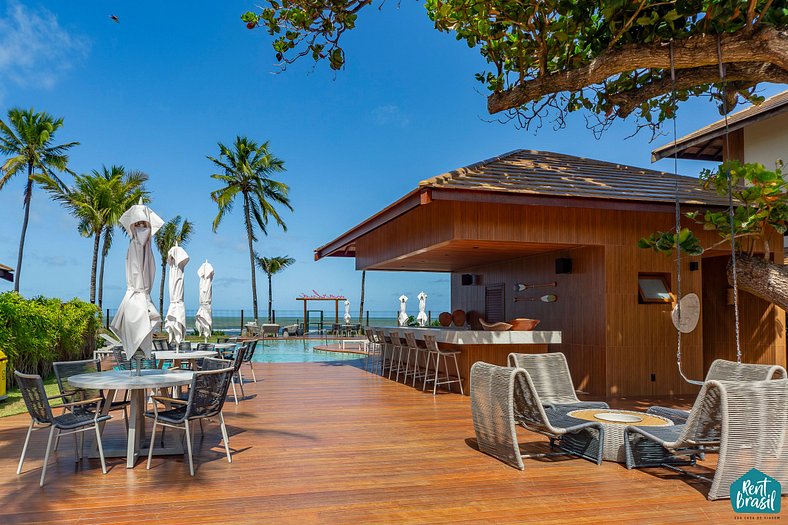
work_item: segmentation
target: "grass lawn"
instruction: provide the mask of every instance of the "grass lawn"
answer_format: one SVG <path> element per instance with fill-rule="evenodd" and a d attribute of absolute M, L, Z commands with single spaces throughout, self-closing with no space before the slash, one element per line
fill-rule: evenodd
<path fill-rule="evenodd" d="M 8 398 L 0 402 L 0 417 L 5 417 L 27 412 L 26 407 L 20 392 L 17 388 L 13 388 L 8 393 Z M 53 396 L 58 394 L 59 392 L 55 377 L 54 376 L 44 381 L 46 391 L 48 396 Z M 51 406 L 56 406 L 61 404 L 62 400 L 59 398 L 50 400 Z"/>

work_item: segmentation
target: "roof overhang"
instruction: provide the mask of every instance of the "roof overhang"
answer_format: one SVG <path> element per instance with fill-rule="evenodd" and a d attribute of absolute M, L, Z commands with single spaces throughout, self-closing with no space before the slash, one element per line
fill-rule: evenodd
<path fill-rule="evenodd" d="M 669 202 L 629 200 L 624 199 L 559 196 L 525 193 L 446 188 L 437 188 L 426 186 L 421 186 L 330 242 L 316 249 L 314 253 L 315 261 L 327 257 L 355 257 L 356 253 L 355 244 L 356 240 L 377 228 L 392 221 L 418 207 L 436 201 L 450 201 L 573 208 L 598 209 L 606 209 L 624 211 L 671 213 L 675 210 L 675 203 Z M 692 211 L 717 207 L 700 203 L 686 202 L 681 204 L 683 210 Z M 523 256 L 535 253 L 531 248 L 523 248 L 530 251 Z M 370 269 L 400 269 L 398 268 L 380 268 L 374 267 Z M 548 252 L 558 248 L 552 247 Z"/>
<path fill-rule="evenodd" d="M 736 132 L 757 122 L 788 112 L 788 91 L 771 97 L 758 106 L 751 106 L 731 115 L 726 119 L 724 118 L 680 138 L 673 143 L 667 144 L 652 151 L 652 162 L 675 156 L 682 159 L 711 161 L 722 162 L 726 134 Z"/>

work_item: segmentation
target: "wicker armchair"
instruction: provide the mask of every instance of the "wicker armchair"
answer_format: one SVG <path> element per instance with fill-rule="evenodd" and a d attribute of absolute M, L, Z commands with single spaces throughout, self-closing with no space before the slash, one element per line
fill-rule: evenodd
<path fill-rule="evenodd" d="M 577 397 L 566 359 L 563 353 L 556 352 L 541 354 L 532 354 L 510 353 L 508 357 L 509 366 L 526 369 L 545 408 L 551 408 L 565 412 L 582 409 L 609 408 L 606 402 L 580 401 Z"/>
<path fill-rule="evenodd" d="M 259 340 L 255 340 L 248 343 L 247 349 L 242 360 L 242 364 L 248 365 L 251 370 L 254 382 L 257 382 L 255 371 L 253 363 L 254 354 L 256 350 Z M 243 379 L 240 366 L 237 373 L 238 374 L 241 384 L 243 383 Z"/>
<path fill-rule="evenodd" d="M 720 381 L 737 381 L 741 382 L 752 381 L 759 381 L 788 378 L 788 374 L 784 368 L 778 365 L 750 364 L 717 359 L 712 363 L 706 376 L 705 381 L 715 380 Z M 685 410 L 659 406 L 653 406 L 648 409 L 648 413 L 668 418 L 676 424 L 685 424 L 690 413 Z"/>
<path fill-rule="evenodd" d="M 233 371 L 231 383 L 235 403 L 238 404 L 238 398 L 235 384 L 238 383 L 240 387 L 242 398 L 246 397 L 245 395 L 242 377 L 240 373 L 240 368 L 244 361 L 247 352 L 256 345 L 256 341 L 250 341 L 239 345 L 235 349 L 235 351 L 232 359 L 233 365 Z"/>
<path fill-rule="evenodd" d="M 521 470 L 524 466 L 516 432 L 516 424 L 549 437 L 551 446 L 557 446 L 561 454 L 577 455 L 600 464 L 602 459 L 604 429 L 599 423 L 574 419 L 556 410 L 545 409 L 527 371 L 520 368 L 501 367 L 478 361 L 471 367 L 471 403 L 474 428 L 479 450 Z M 525 457 L 538 457 L 546 454 L 537 454 Z"/>
<path fill-rule="evenodd" d="M 15 377 L 31 419 L 18 466 L 17 475 L 21 474 L 31 434 L 35 430 L 42 428 L 50 428 L 42 471 L 39 486 L 43 486 L 54 437 L 70 434 L 74 435 L 75 451 L 75 458 L 78 462 L 82 456 L 82 448 L 77 439 L 77 434 L 94 429 L 103 472 L 107 473 L 99 424 L 110 419 L 109 415 L 100 415 L 102 399 L 100 397 L 71 402 L 63 406 L 68 410 L 60 416 L 54 416 L 41 377 L 37 375 L 23 374 L 15 370 Z M 58 395 L 53 397 L 62 397 Z"/>
<path fill-rule="evenodd" d="M 707 498 L 712 500 L 729 498 L 731 484 L 751 469 L 756 468 L 780 482 L 782 486 L 782 494 L 788 494 L 788 384 L 788 380 L 774 380 L 741 382 L 709 380 L 705 382 L 685 424 L 671 427 L 648 428 L 628 427 L 624 433 L 628 468 L 648 466 L 664 466 L 671 467 L 682 459 L 692 462 L 710 446 L 719 445 L 719 458 L 713 480 L 694 475 L 692 476 L 712 482 Z"/>
<path fill-rule="evenodd" d="M 152 454 L 157 426 L 184 429 L 191 477 L 194 475 L 191 432 L 190 427 L 192 421 L 212 418 L 218 416 L 228 462 L 232 462 L 229 446 L 229 440 L 222 412 L 224 402 L 234 371 L 232 367 L 215 370 L 195 372 L 190 387 L 188 400 L 184 401 L 179 399 L 157 396 L 153 396 L 153 410 L 145 413 L 146 417 L 153 419 L 153 425 L 147 463 L 147 469 L 151 469 Z M 159 410 L 159 402 L 166 407 L 176 407 L 163 410 Z"/>

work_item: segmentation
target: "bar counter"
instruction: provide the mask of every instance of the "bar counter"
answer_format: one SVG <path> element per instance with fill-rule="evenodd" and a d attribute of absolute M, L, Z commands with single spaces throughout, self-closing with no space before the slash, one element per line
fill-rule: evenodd
<path fill-rule="evenodd" d="M 464 393 L 468 396 L 469 390 L 470 368 L 477 360 L 504 366 L 507 364 L 508 353 L 548 353 L 548 344 L 561 344 L 561 331 L 478 331 L 448 328 L 416 327 L 371 327 L 385 331 L 386 335 L 392 332 L 396 332 L 404 342 L 404 332 L 412 332 L 417 341 L 423 341 L 425 334 L 435 336 L 440 349 L 459 350 L 458 362 Z"/>

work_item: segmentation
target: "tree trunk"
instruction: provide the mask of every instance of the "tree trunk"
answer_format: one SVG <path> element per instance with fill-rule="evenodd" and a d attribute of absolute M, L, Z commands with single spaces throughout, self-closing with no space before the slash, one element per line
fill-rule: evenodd
<path fill-rule="evenodd" d="M 737 266 L 737 282 L 738 288 L 776 305 L 783 309 L 788 311 L 788 267 L 771 263 L 760 258 L 743 255 L 738 255 L 736 260 Z M 728 265 L 728 283 L 733 285 L 732 259 Z"/>
<path fill-rule="evenodd" d="M 98 258 L 101 236 L 101 229 L 99 232 L 94 234 L 94 241 L 92 258 L 89 290 L 90 304 L 96 304 L 96 281 Z"/>
<path fill-rule="evenodd" d="M 165 281 L 166 267 L 166 263 L 167 262 L 163 261 L 161 266 L 162 270 L 161 272 L 160 289 L 160 299 L 159 312 L 162 316 L 164 311 L 163 309 L 164 295 Z"/>
<path fill-rule="evenodd" d="M 271 323 L 272 321 L 272 274 L 268 273 L 268 322 Z"/>
<path fill-rule="evenodd" d="M 103 304 L 103 290 L 104 270 L 105 262 L 108 251 L 107 244 L 108 246 L 108 239 L 109 231 L 106 227 L 104 230 L 104 238 L 102 246 L 100 266 L 98 282 L 98 305 L 99 309 L 103 312 L 102 308 Z"/>
<path fill-rule="evenodd" d="M 253 232 L 249 207 L 248 196 L 244 193 L 244 217 L 246 225 L 250 257 L 251 275 L 251 281 L 253 305 L 253 311 L 254 321 L 256 322 L 258 318 L 258 306 L 256 288 L 256 283 L 255 264 L 253 242 Z"/>
<path fill-rule="evenodd" d="M 360 304 L 359 323 L 363 325 L 364 321 L 363 319 L 365 298 L 365 275 L 366 273 L 364 269 L 362 272 L 361 285 Z"/>
<path fill-rule="evenodd" d="M 32 175 L 33 171 L 33 165 L 28 163 L 28 178 L 24 195 L 24 211 L 23 222 L 18 252 L 18 258 L 17 262 L 14 289 L 18 293 L 20 289 L 20 281 L 24 247 L 27 227 L 29 220 L 30 204 L 32 195 L 33 185 Z"/>

